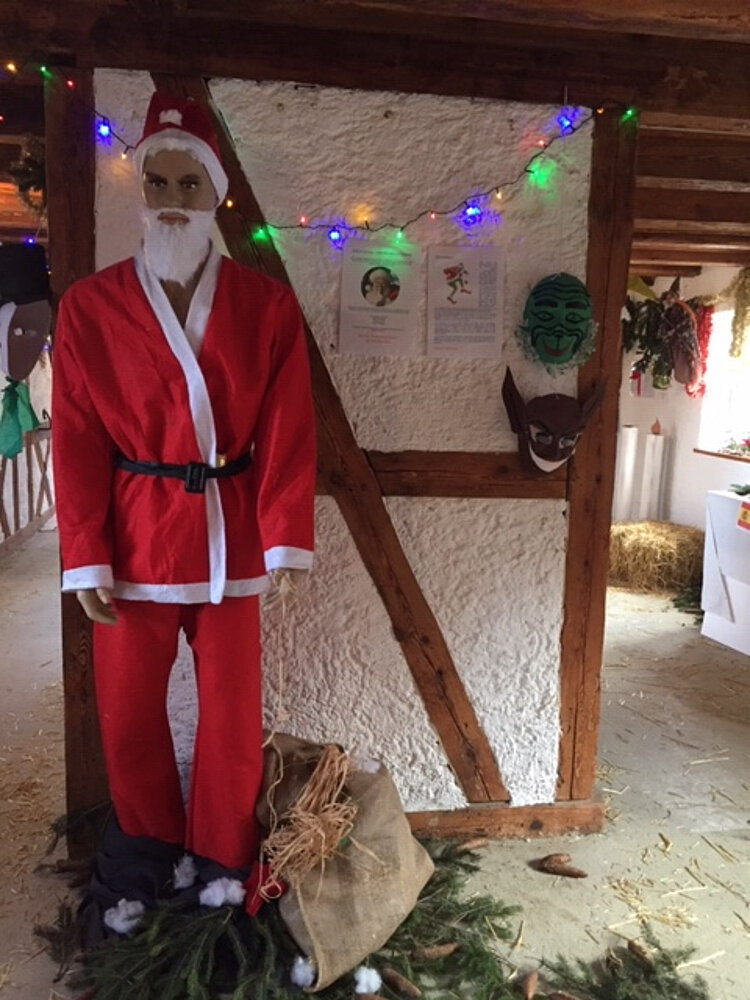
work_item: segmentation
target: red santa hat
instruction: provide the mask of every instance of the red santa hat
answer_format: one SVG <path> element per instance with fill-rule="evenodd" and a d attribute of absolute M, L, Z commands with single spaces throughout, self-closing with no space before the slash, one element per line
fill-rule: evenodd
<path fill-rule="evenodd" d="M 211 118 L 205 109 L 193 99 L 182 99 L 155 91 L 149 105 L 143 135 L 134 152 L 134 161 L 138 177 L 142 175 L 146 157 L 162 149 L 181 149 L 190 152 L 206 169 L 216 192 L 219 202 L 223 201 L 228 191 L 228 178 L 221 162 L 217 136 Z"/>

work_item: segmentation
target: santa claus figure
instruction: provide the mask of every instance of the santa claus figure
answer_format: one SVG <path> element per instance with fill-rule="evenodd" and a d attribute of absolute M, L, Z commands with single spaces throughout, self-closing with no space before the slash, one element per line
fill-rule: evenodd
<path fill-rule="evenodd" d="M 261 690 L 258 595 L 312 568 L 315 465 L 314 424 L 305 336 L 300 311 L 290 288 L 219 255 L 210 238 L 216 207 L 226 196 L 228 184 L 210 117 L 197 103 L 154 94 L 134 160 L 143 189 L 143 241 L 137 255 L 74 284 L 61 300 L 54 344 L 53 443 L 64 591 L 74 591 L 94 626 L 94 670 L 99 717 L 115 815 L 124 836 L 166 846 L 166 857 L 186 850 L 231 869 L 247 868 L 257 857 L 260 837 L 253 813 L 262 773 Z M 182 628 L 193 651 L 200 704 L 189 800 L 184 806 L 166 710 L 167 685 Z"/>

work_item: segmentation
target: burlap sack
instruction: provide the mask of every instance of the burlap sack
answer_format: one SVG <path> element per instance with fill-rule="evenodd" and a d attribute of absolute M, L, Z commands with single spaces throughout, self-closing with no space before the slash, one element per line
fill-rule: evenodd
<path fill-rule="evenodd" d="M 435 869 L 428 854 L 412 835 L 395 786 L 386 769 L 381 766 L 375 773 L 359 770 L 352 773 L 346 789 L 357 807 L 355 825 L 347 842 L 335 856 L 305 876 L 297 887 L 291 887 L 280 900 L 280 916 L 302 952 L 315 963 L 318 978 L 308 992 L 321 990 L 361 963 L 365 958 L 382 947 L 414 907 L 420 892 Z M 290 806 L 312 773 L 323 748 L 285 734 L 276 734 L 266 749 L 264 783 L 258 806 L 258 820 L 268 828 L 271 804 L 279 816 Z M 281 769 L 282 778 L 275 786 Z"/>

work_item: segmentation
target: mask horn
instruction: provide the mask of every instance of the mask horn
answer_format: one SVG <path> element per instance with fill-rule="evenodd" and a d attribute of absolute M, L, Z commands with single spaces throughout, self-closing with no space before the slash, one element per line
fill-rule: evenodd
<path fill-rule="evenodd" d="M 596 385 L 592 393 L 582 405 L 581 409 L 583 424 L 587 423 L 602 403 L 608 381 L 604 380 Z"/>
<path fill-rule="evenodd" d="M 507 368 L 502 388 L 502 395 L 512 430 L 517 434 L 523 434 L 527 429 L 526 412 L 526 405 L 514 381 L 510 368 Z"/>

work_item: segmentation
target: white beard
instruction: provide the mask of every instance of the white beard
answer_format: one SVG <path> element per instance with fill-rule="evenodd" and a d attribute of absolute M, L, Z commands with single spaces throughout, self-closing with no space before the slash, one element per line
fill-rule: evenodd
<path fill-rule="evenodd" d="M 172 281 L 185 286 L 203 263 L 209 251 L 210 245 L 209 235 L 215 218 L 215 211 L 177 210 L 189 219 L 188 224 L 170 224 L 159 221 L 158 216 L 168 210 L 162 209 L 151 209 L 142 205 L 143 237 L 143 246 L 146 263 L 150 271 L 161 281 Z"/>

